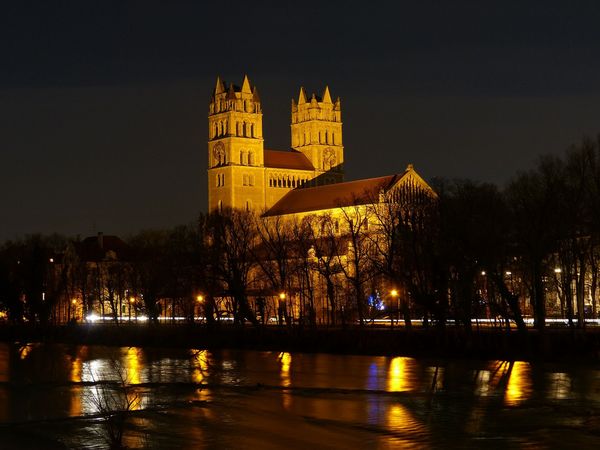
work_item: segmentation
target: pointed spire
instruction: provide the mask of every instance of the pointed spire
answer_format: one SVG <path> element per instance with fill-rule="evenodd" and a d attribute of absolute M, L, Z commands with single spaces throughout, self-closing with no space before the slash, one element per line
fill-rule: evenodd
<path fill-rule="evenodd" d="M 216 84 L 214 94 L 215 95 L 222 93 L 226 90 L 225 89 L 223 82 L 220 78 L 220 76 L 217 76 Z"/>
<path fill-rule="evenodd" d="M 229 86 L 227 98 L 230 99 L 235 99 L 235 89 L 233 84 L 232 82 Z"/>
<path fill-rule="evenodd" d="M 252 93 L 250 83 L 247 75 L 244 75 L 244 79 L 242 85 L 241 92 L 244 93 L 250 94 Z"/>
<path fill-rule="evenodd" d="M 306 103 L 306 95 L 303 87 L 301 87 L 300 90 L 298 102 L 299 105 L 302 104 Z"/>
<path fill-rule="evenodd" d="M 409 171 L 414 171 L 414 167 L 413 164 L 408 164 L 406 169 L 407 173 Z"/>
<path fill-rule="evenodd" d="M 322 98 L 323 103 L 327 103 L 331 104 L 332 102 L 331 96 L 330 93 L 328 85 L 327 87 L 326 85 Z"/>

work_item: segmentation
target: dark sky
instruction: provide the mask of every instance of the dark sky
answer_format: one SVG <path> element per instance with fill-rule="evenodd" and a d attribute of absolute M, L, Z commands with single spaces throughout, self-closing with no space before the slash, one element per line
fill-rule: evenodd
<path fill-rule="evenodd" d="M 353 179 L 401 172 L 410 161 L 424 177 L 466 177 L 503 184 L 518 171 L 532 167 L 539 154 L 559 153 L 585 136 L 600 133 L 600 1 L 504 1 L 288 2 L 205 2 L 147 1 L 16 1 L 0 6 L 0 240 L 37 232 L 56 232 L 85 236 L 100 231 L 117 234 L 190 222 L 206 207 L 206 167 L 207 105 L 217 74 L 239 85 L 245 72 L 259 89 L 263 103 L 265 144 L 268 148 L 289 149 L 290 100 L 302 85 L 320 94 L 326 83 L 342 101 L 347 179 Z"/>

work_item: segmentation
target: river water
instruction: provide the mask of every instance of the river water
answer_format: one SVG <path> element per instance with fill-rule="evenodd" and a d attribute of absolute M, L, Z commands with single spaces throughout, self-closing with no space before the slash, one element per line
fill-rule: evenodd
<path fill-rule="evenodd" d="M 600 448 L 600 367 L 496 361 L 434 360 L 401 357 L 351 356 L 244 351 L 174 350 L 0 343 L 0 448 L 108 448 L 106 417 L 117 408 L 127 408 L 123 441 L 129 448 L 252 449 L 446 448 L 517 447 Z"/>

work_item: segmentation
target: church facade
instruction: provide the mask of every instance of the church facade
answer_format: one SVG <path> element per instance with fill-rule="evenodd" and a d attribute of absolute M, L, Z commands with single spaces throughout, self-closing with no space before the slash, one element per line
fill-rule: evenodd
<path fill-rule="evenodd" d="M 344 153 L 341 105 L 340 99 L 333 100 L 327 85 L 321 97 L 312 94 L 309 98 L 302 87 L 296 100 L 291 101 L 291 149 L 286 151 L 265 149 L 262 123 L 263 115 L 258 90 L 245 75 L 241 87 L 225 83 L 218 77 L 209 105 L 208 120 L 208 211 L 230 208 L 252 210 L 265 216 L 298 215 L 336 210 L 340 207 L 354 205 L 358 202 L 372 202 L 371 193 L 383 194 L 387 197 L 400 188 L 420 189 L 435 195 L 425 181 L 416 173 L 410 164 L 403 173 L 383 177 L 344 182 Z"/>

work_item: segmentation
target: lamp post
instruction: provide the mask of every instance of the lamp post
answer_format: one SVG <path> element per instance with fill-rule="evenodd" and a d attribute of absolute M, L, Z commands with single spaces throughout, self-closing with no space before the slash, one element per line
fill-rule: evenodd
<path fill-rule="evenodd" d="M 129 306 L 128 310 L 129 314 L 129 323 L 131 320 L 131 308 L 134 307 L 135 303 L 135 297 L 132 296 L 129 301 Z"/>
<path fill-rule="evenodd" d="M 71 301 L 72 308 L 73 312 L 73 314 L 76 318 L 76 307 L 77 301 L 74 297 Z M 71 314 L 69 314 L 69 322 L 71 318 Z"/>
<path fill-rule="evenodd" d="M 286 294 L 282 291 L 279 295 L 278 315 L 279 323 L 281 326 L 283 322 L 283 313 L 285 305 Z"/>
<path fill-rule="evenodd" d="M 392 289 L 390 293 L 394 303 L 395 303 L 396 309 L 396 319 L 398 325 L 399 323 L 399 309 L 398 292 L 396 289 Z M 393 328 L 393 318 L 392 316 L 391 322 Z"/>

